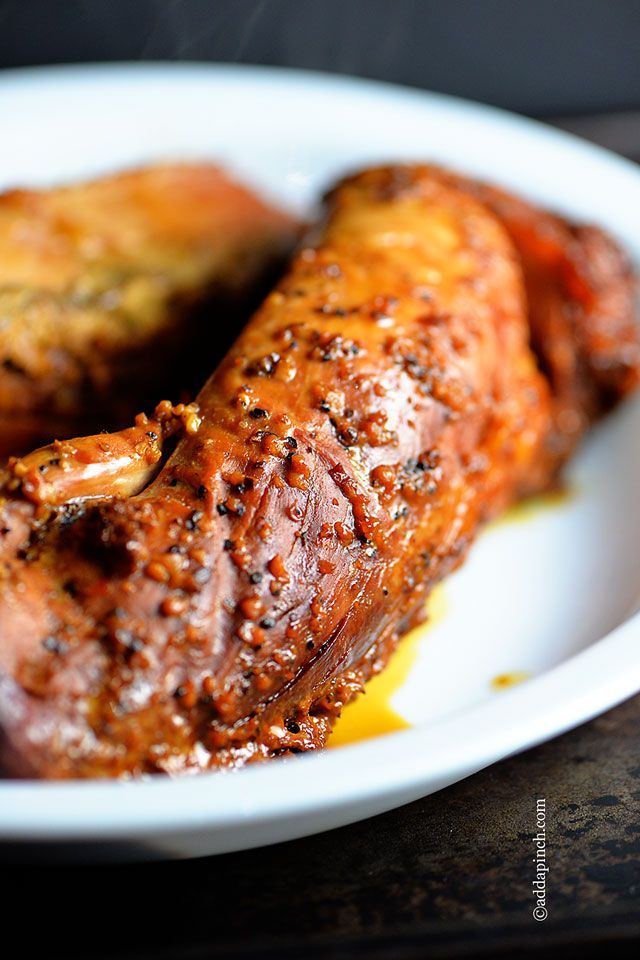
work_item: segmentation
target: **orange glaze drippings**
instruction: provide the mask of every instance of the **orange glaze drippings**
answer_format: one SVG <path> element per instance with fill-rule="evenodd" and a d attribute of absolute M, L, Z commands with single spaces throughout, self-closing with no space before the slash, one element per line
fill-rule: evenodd
<path fill-rule="evenodd" d="M 490 526 L 494 527 L 515 523 L 523 523 L 536 518 L 540 512 L 562 508 L 573 499 L 576 490 L 569 486 L 562 486 L 548 492 L 527 498 L 509 509 L 505 514 L 494 521 Z"/>
<path fill-rule="evenodd" d="M 430 629 L 442 619 L 446 612 L 442 583 L 432 593 L 428 602 L 429 618 L 426 623 L 410 632 L 404 637 L 386 669 L 368 682 L 364 692 L 345 708 L 335 726 L 328 743 L 328 747 L 336 747 L 405 729 L 411 726 L 392 706 L 391 701 L 394 695 L 405 683 L 416 659 L 420 643 Z M 541 511 L 560 508 L 572 499 L 575 492 L 571 487 L 565 486 L 528 499 L 513 507 L 501 518 L 493 522 L 492 527 L 509 523 L 523 523 L 535 518 Z M 522 670 L 494 677 L 491 683 L 493 689 L 501 690 L 525 681 L 530 676 Z"/>
<path fill-rule="evenodd" d="M 492 679 L 491 684 L 492 689 L 500 691 L 522 683 L 529 679 L 531 674 L 526 671 L 511 671 L 513 672 L 498 675 Z"/>
<path fill-rule="evenodd" d="M 345 708 L 335 726 L 328 743 L 328 747 L 336 747 L 409 728 L 411 724 L 396 711 L 391 702 L 395 694 L 405 683 L 415 662 L 421 643 L 432 627 L 441 621 L 446 613 L 446 603 L 442 585 L 438 585 L 431 594 L 428 601 L 429 619 L 422 625 L 409 632 L 401 641 L 399 646 L 385 669 L 367 683 L 364 692 Z"/>

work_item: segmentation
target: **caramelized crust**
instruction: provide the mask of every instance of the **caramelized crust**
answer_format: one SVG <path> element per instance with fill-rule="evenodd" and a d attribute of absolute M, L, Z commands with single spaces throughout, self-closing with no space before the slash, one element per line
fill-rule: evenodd
<path fill-rule="evenodd" d="M 429 167 L 392 167 L 364 172 L 343 182 L 327 199 L 327 219 L 297 254 L 284 280 L 265 302 L 199 396 L 198 426 L 183 436 L 156 479 L 138 495 L 90 504 L 75 486 L 76 501 L 57 508 L 20 486 L 20 469 L 5 486 L 0 614 L 0 766 L 7 775 L 54 777 L 112 776 L 207 769 L 322 746 L 341 707 L 385 661 L 401 633 L 420 616 L 430 588 L 461 562 L 481 525 L 522 494 L 549 483 L 579 432 L 611 397 L 630 388 L 637 375 L 637 338 L 630 306 L 603 352 L 582 291 L 546 277 L 543 257 L 525 260 L 532 312 L 529 320 L 520 260 L 506 230 L 467 185 Z M 565 349 L 580 356 L 571 385 L 583 381 L 588 404 L 572 399 L 583 419 L 566 431 L 562 394 L 545 338 L 541 288 L 553 290 L 553 302 L 572 322 L 561 327 Z M 589 296 L 625 288 L 630 278 L 612 244 L 602 239 L 612 256 L 593 260 L 586 242 L 582 248 L 590 271 L 599 277 Z M 562 230 L 573 231 L 558 221 L 557 254 L 570 261 Z M 521 241 L 524 247 L 545 220 L 542 214 Z M 531 327 L 540 351 L 540 368 L 529 344 Z M 614 330 L 614 320 L 599 319 L 600 329 Z M 597 356 L 607 356 L 605 376 Z M 513 237 L 515 220 L 504 219 Z"/>
<path fill-rule="evenodd" d="M 229 306 L 245 306 L 246 298 L 290 248 L 295 228 L 291 220 L 227 178 L 216 166 L 204 165 L 159 166 L 116 175 L 78 186 L 45 191 L 16 190 L 0 195 L 0 454 L 16 453 L 58 436 L 123 425 L 152 397 L 187 388 L 197 389 L 229 344 Z M 214 309 L 197 313 L 194 307 L 212 298 L 224 312 L 224 324 Z"/>
<path fill-rule="evenodd" d="M 532 346 L 552 390 L 555 430 L 549 438 L 549 449 L 560 458 L 565 458 L 572 452 L 587 426 L 638 385 L 640 357 L 637 326 L 635 320 L 637 289 L 636 280 L 629 259 L 613 240 L 597 227 L 572 224 L 492 186 L 440 171 L 433 171 L 446 182 L 468 192 L 485 205 L 500 219 L 516 248 L 525 279 Z"/>

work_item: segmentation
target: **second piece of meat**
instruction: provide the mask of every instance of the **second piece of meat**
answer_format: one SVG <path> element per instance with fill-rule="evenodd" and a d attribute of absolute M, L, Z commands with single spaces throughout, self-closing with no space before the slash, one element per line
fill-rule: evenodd
<path fill-rule="evenodd" d="M 0 196 L 0 456 L 20 452 L 44 441 L 125 425 L 150 398 L 199 388 L 217 360 L 221 359 L 240 325 L 240 314 L 254 308 L 269 276 L 288 253 L 295 234 L 294 222 L 209 164 L 175 164 L 130 171 L 80 185 L 40 191 L 13 190 Z"/>

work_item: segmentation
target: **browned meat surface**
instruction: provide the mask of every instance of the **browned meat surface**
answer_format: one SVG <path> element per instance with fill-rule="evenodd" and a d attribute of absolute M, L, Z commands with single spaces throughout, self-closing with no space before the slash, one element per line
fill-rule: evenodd
<path fill-rule="evenodd" d="M 551 387 L 556 429 L 548 440 L 558 457 L 565 457 L 571 453 L 589 423 L 606 411 L 623 395 L 637 387 L 639 366 L 638 329 L 633 321 L 637 289 L 629 261 L 617 245 L 602 231 L 592 226 L 574 225 L 494 187 L 438 171 L 447 183 L 468 191 L 497 215 L 515 245 L 523 271 L 528 302 L 532 345 Z"/>
<path fill-rule="evenodd" d="M 243 309 L 267 274 L 289 250 L 294 232 L 292 221 L 225 176 L 217 167 L 203 164 L 153 167 L 97 180 L 91 183 L 46 191 L 13 190 L 0 196 L 0 456 L 23 451 L 52 438 L 124 425 L 152 397 L 189 388 L 196 390 L 230 344 L 230 305 Z M 221 309 L 195 310 L 204 301 L 212 301 Z"/>
<path fill-rule="evenodd" d="M 474 188 L 428 167 L 371 170 L 344 182 L 327 199 L 327 220 L 296 256 L 287 275 L 263 305 L 198 398 L 199 410 L 172 410 L 167 403 L 126 437 L 96 438 L 122 459 L 122 490 L 118 490 L 108 448 L 95 457 L 105 500 L 82 500 L 91 440 L 64 449 L 65 469 L 53 449 L 13 464 L 5 485 L 0 612 L 0 766 L 7 776 L 78 777 L 198 770 L 322 746 L 341 707 L 386 660 L 403 631 L 421 616 L 428 590 L 463 559 L 481 524 L 519 496 L 547 484 L 588 420 L 637 381 L 638 352 L 629 269 L 612 242 L 596 232 L 593 247 L 582 233 L 561 223 L 545 247 L 546 215 L 533 212 L 518 244 L 523 264 L 499 219 L 471 195 Z M 157 462 L 156 439 L 179 419 L 185 426 L 177 447 L 154 480 L 139 493 L 119 499 L 107 497 L 135 491 Z M 540 353 L 541 371 L 529 346 L 530 328 Z M 581 416 L 579 424 L 565 414 L 565 399 Z M 553 315 L 559 342 L 544 333 Z M 504 216 L 515 239 L 517 217 Z M 520 266 L 527 271 L 529 313 Z"/>

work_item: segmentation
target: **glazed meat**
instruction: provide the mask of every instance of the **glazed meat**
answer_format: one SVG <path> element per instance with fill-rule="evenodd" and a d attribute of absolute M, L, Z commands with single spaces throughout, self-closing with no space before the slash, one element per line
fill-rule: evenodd
<path fill-rule="evenodd" d="M 295 231 L 291 220 L 227 178 L 218 168 L 205 164 L 162 166 L 125 173 L 77 186 L 45 191 L 15 190 L 0 196 L 0 454 L 17 453 L 53 438 L 125 425 L 151 397 L 199 387 L 215 362 L 225 354 L 234 324 L 230 308 L 242 311 L 265 279 L 290 248 Z M 195 308 L 209 300 L 207 312 Z"/>
<path fill-rule="evenodd" d="M 438 170 L 438 175 L 449 184 L 469 192 L 498 216 L 515 246 L 524 276 L 532 346 L 551 388 L 555 429 L 548 441 L 558 458 L 567 458 L 589 424 L 637 386 L 639 361 L 637 324 L 633 322 L 637 290 L 629 262 L 618 246 L 602 231 L 592 226 L 574 225 L 492 186 Z"/>
<path fill-rule="evenodd" d="M 536 242 L 546 234 L 545 215 L 533 215 L 524 237 L 532 313 L 528 312 L 520 261 L 508 232 L 468 184 L 427 166 L 370 170 L 343 182 L 328 196 L 326 220 L 300 249 L 286 276 L 262 306 L 200 394 L 196 409 L 161 404 L 151 421 L 141 417 L 131 433 L 59 446 L 12 463 L 5 485 L 0 612 L 0 765 L 5 775 L 61 778 L 203 770 L 322 746 L 340 709 L 386 661 L 404 631 L 421 618 L 432 586 L 461 562 L 481 525 L 517 498 L 548 484 L 589 419 L 637 382 L 638 354 L 629 267 L 613 243 L 598 233 L 596 257 L 582 235 L 560 222 L 551 243 L 554 264 L 584 259 L 583 284 L 575 288 L 569 267 L 547 276 Z M 557 386 L 555 359 L 561 344 L 547 340 L 547 316 L 559 316 L 563 349 L 574 358 L 571 374 Z M 566 415 L 565 398 L 579 396 L 576 401 L 581 423 Z M 176 441 L 180 439 L 157 476 L 161 448 Z M 539 363 L 530 347 L 530 326 L 540 353 Z M 516 220 L 504 221 L 514 239 Z"/>

